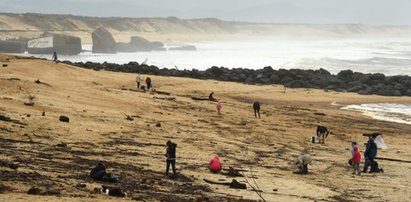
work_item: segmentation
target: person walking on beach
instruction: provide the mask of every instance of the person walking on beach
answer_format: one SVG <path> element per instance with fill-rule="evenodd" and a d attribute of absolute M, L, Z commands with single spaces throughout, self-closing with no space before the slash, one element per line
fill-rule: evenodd
<path fill-rule="evenodd" d="M 147 88 L 147 90 L 151 90 L 149 89 L 152 88 L 152 82 L 150 77 L 147 77 L 145 80 Z"/>
<path fill-rule="evenodd" d="M 142 76 L 141 78 L 140 74 L 137 74 L 136 78 L 137 88 L 138 89 L 140 89 L 140 84 L 142 80 Z"/>
<path fill-rule="evenodd" d="M 368 171 L 368 167 L 372 165 L 374 162 L 374 158 L 376 157 L 377 153 L 377 146 L 375 142 L 374 143 L 374 138 L 373 136 L 369 136 L 369 139 L 366 145 L 366 149 L 364 153 L 365 160 L 365 164 L 363 170 L 364 174 L 365 173 Z"/>
<path fill-rule="evenodd" d="M 260 116 L 260 103 L 257 101 L 253 103 L 253 107 L 255 115 L 255 118 L 257 118 L 257 114 L 258 114 L 258 118 L 262 118 Z"/>
<path fill-rule="evenodd" d="M 58 58 L 57 53 L 55 50 L 52 57 L 52 60 L 55 62 L 57 62 Z"/>
<path fill-rule="evenodd" d="M 351 158 L 352 165 L 354 169 L 353 174 L 360 175 L 361 175 L 360 167 L 361 155 L 360 153 L 356 142 L 352 142 L 352 160 Z"/>
<path fill-rule="evenodd" d="M 218 114 L 221 114 L 222 105 L 220 101 L 219 100 L 216 106 Z"/>
<path fill-rule="evenodd" d="M 175 178 L 176 176 L 176 149 L 177 145 L 169 140 L 168 140 L 166 144 L 167 146 L 166 154 L 165 155 L 167 159 L 166 160 L 166 176 L 169 177 L 169 169 L 170 165 L 172 166 L 173 174 L 171 177 L 171 178 Z"/>

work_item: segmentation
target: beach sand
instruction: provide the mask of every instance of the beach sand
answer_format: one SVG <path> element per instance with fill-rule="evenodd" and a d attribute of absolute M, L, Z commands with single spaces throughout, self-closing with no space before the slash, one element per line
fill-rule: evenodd
<path fill-rule="evenodd" d="M 284 94 L 284 87 L 279 85 L 250 85 L 210 80 L 155 76 L 150 75 L 156 90 L 170 93 L 170 95 L 154 94 L 135 91 L 135 74 L 88 70 L 50 61 L 1 55 L 0 64 L 8 64 L 7 68 L 0 66 L 0 115 L 12 118 L 12 122 L 0 121 L 0 201 L 129 201 L 133 198 L 149 201 L 217 201 L 260 200 L 259 195 L 248 185 L 247 190 L 231 189 L 227 186 L 206 184 L 203 178 L 230 181 L 235 178 L 210 173 L 207 168 L 208 161 L 215 155 L 219 155 L 225 169 L 229 166 L 243 169 L 250 183 L 262 192 L 262 197 L 268 201 L 410 201 L 411 164 L 382 160 L 378 161 L 386 173 L 371 174 L 365 173 L 360 177 L 352 175 L 352 170 L 347 164 L 350 154 L 351 141 L 359 141 L 361 154 L 367 139 L 362 133 L 382 132 L 389 149 L 385 151 L 379 150 L 378 156 L 406 160 L 411 160 L 410 135 L 411 125 L 374 120 L 357 112 L 342 110 L 330 103 L 335 102 L 343 105 L 350 104 L 391 102 L 396 103 L 411 103 L 411 97 L 395 97 L 367 96 L 350 93 L 327 92 L 313 89 L 287 89 Z M 129 196 L 118 198 L 93 193 L 94 187 L 101 187 L 102 183 L 89 179 L 89 171 L 99 161 L 107 162 L 110 171 L 118 175 L 122 182 L 114 185 L 123 188 Z M 177 179 L 165 178 L 165 144 L 168 139 L 177 143 L 177 169 L 180 174 Z M 314 158 L 309 175 L 298 175 L 291 173 L 297 169 L 290 164 L 291 160 L 306 151 Z M 317 124 L 326 126 L 333 132 L 324 145 L 311 143 L 310 139 L 315 133 Z M 61 194 L 57 196 L 38 196 L 25 194 L 34 185 L 39 187 L 60 190 Z M 222 115 L 217 115 L 215 102 L 191 100 L 191 96 L 206 97 L 212 90 L 222 103 Z M 256 100 L 261 101 L 261 119 L 254 118 L 251 103 Z M 70 123 L 59 122 L 60 114 L 70 117 Z M 29 101 L 29 94 L 33 97 L 33 106 L 24 105 Z M 85 183 L 87 188 L 76 188 L 79 183 Z M 244 177 L 236 177 L 237 181 L 244 181 Z M 38 78 L 43 84 L 34 83 Z M 158 120 L 162 127 L 155 127 Z M 134 119 L 126 120 L 126 114 Z M 57 146 L 63 142 L 68 146 Z M 14 170 L 11 165 L 18 165 Z"/>

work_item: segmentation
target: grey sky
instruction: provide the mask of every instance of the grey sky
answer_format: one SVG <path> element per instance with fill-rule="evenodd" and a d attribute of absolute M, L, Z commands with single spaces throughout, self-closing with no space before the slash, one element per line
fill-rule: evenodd
<path fill-rule="evenodd" d="M 113 16 L 124 17 L 162 17 L 175 16 L 181 18 L 195 18 L 214 17 L 226 20 L 241 21 L 263 22 L 286 23 L 313 23 L 317 24 L 352 23 L 357 23 L 377 25 L 411 25 L 411 0 L 0 0 L 0 12 L 24 13 L 27 12 L 60 14 L 68 14 L 88 16 L 109 17 Z"/>

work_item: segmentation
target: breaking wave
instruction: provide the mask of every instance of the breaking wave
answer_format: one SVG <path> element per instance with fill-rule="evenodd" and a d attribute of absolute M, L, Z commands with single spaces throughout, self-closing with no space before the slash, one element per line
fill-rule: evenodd
<path fill-rule="evenodd" d="M 407 124 L 411 124 L 411 105 L 400 104 L 390 103 L 379 103 L 375 104 L 370 104 L 352 105 L 348 105 L 344 107 L 340 108 L 346 110 L 358 111 L 361 112 L 365 115 L 373 118 L 374 119 L 387 121 L 392 122 Z"/>

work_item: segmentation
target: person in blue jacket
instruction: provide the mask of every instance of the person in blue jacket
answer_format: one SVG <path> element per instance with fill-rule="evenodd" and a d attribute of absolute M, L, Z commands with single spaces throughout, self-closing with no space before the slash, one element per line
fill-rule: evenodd
<path fill-rule="evenodd" d="M 367 172 L 369 166 L 373 165 L 374 160 L 377 154 L 377 146 L 375 142 L 374 141 L 374 137 L 372 136 L 370 136 L 368 141 L 366 145 L 366 149 L 364 153 L 365 160 L 365 164 L 364 167 L 363 172 Z"/>

